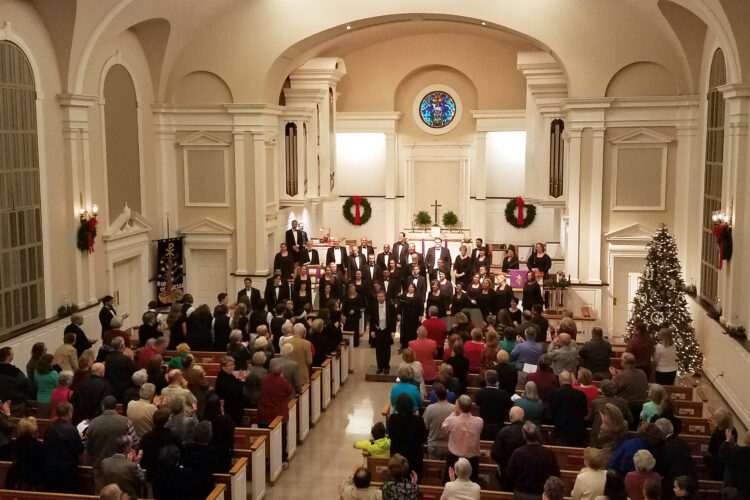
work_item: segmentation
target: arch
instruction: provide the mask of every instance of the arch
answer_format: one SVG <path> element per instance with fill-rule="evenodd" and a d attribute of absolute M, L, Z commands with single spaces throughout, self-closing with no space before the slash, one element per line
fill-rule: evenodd
<path fill-rule="evenodd" d="M 150 70 L 154 95 L 157 95 L 160 78 L 171 30 L 171 24 L 167 19 L 161 18 L 153 18 L 145 20 L 130 27 L 129 30 L 135 34 L 141 46 Z"/>
<path fill-rule="evenodd" d="M 607 97 L 648 96 L 670 96 L 679 95 L 679 88 L 671 73 L 662 65 L 648 61 L 638 61 L 630 64 L 622 68 L 615 73 L 608 83 L 605 95 Z"/>
<path fill-rule="evenodd" d="M 106 166 L 104 170 L 107 189 L 106 205 L 108 221 L 110 223 L 119 215 L 126 202 L 136 212 L 141 212 L 143 183 L 141 163 L 142 149 L 136 88 L 130 72 L 123 64 L 113 64 L 109 68 L 104 79 L 103 91 L 104 103 L 102 112 L 103 142 L 103 157 Z"/>
<path fill-rule="evenodd" d="M 213 72 L 205 71 L 195 71 L 184 76 L 176 86 L 172 96 L 172 103 L 177 104 L 224 104 L 233 102 L 233 95 L 231 90 L 227 83 L 219 76 Z"/>
<path fill-rule="evenodd" d="M 438 14 L 415 13 L 410 14 L 386 15 L 368 18 L 357 19 L 350 22 L 331 27 L 301 40 L 290 46 L 280 54 L 269 67 L 264 84 L 263 95 L 272 100 L 267 102 L 274 102 L 280 91 L 288 74 L 310 58 L 316 56 L 316 47 L 324 47 L 337 39 L 352 34 L 345 29 L 347 25 L 355 23 L 369 28 L 379 25 L 401 23 L 421 18 L 428 19 L 436 19 Z M 451 15 L 440 15 L 439 19 L 464 27 L 468 25 L 475 26 L 487 33 L 493 33 L 499 36 L 513 36 L 551 54 L 558 62 L 566 73 L 565 67 L 551 48 L 539 40 L 526 34 L 495 23 L 485 21 L 481 19 Z"/>

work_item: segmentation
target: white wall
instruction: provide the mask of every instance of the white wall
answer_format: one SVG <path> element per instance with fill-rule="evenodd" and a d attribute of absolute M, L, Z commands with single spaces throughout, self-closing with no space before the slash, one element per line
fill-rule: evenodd
<path fill-rule="evenodd" d="M 514 197 L 524 194 L 526 147 L 526 131 L 503 131 L 499 132 L 487 132 L 486 137 L 486 166 L 488 183 L 486 187 L 486 195 L 492 197 Z"/>
<path fill-rule="evenodd" d="M 382 133 L 336 133 L 336 157 L 337 165 L 335 190 L 343 195 L 380 196 L 385 195 L 386 149 L 386 136 Z"/>

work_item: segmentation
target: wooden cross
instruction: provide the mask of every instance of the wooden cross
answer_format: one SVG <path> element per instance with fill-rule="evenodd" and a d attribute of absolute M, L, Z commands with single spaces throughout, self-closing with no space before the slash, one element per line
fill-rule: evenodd
<path fill-rule="evenodd" d="M 435 202 L 433 205 L 430 206 L 434 207 L 435 211 L 435 213 L 434 224 L 438 225 L 438 207 L 440 207 L 443 205 L 438 204 L 436 199 Z"/>

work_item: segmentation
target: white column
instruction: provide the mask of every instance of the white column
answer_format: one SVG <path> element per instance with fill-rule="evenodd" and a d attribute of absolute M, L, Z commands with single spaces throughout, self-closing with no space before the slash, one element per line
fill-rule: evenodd
<path fill-rule="evenodd" d="M 478 131 L 476 135 L 476 159 L 475 172 L 476 176 L 475 187 L 476 210 L 473 214 L 469 203 L 469 213 L 463 215 L 462 227 L 472 229 L 471 238 L 481 237 L 484 241 L 488 241 L 486 218 L 486 209 L 487 204 L 486 200 L 487 186 L 490 181 L 487 174 L 486 161 L 486 131 Z"/>
<path fill-rule="evenodd" d="M 297 162 L 298 196 L 302 199 L 304 199 L 306 194 L 305 181 L 305 160 L 303 130 L 303 121 L 299 120 L 295 120 L 294 123 L 296 127 L 297 134 L 296 135 L 296 156 Z"/>
<path fill-rule="evenodd" d="M 748 159 L 748 125 L 750 114 L 750 84 L 740 84 L 736 85 L 727 85 L 720 88 L 726 100 L 726 116 L 725 141 L 723 210 L 730 211 L 734 249 L 744 249 L 750 247 L 750 233 L 746 222 L 750 220 L 750 204 L 747 199 L 750 194 L 750 176 L 747 171 Z M 724 305 L 723 317 L 730 325 L 746 325 L 750 317 L 748 313 L 746 296 L 747 278 L 750 266 L 742 255 L 735 255 L 730 262 L 725 262 L 726 277 L 723 297 Z"/>
<path fill-rule="evenodd" d="M 568 231 L 566 260 L 567 272 L 572 283 L 579 283 L 579 255 L 580 211 L 580 171 L 581 149 L 582 129 L 571 129 L 567 131 L 568 160 L 566 185 L 567 183 L 567 199 L 569 224 Z"/>
<path fill-rule="evenodd" d="M 686 284 L 697 284 L 700 270 L 699 250 L 701 235 L 699 223 L 702 211 L 702 205 L 696 202 L 695 193 L 700 192 L 701 182 L 698 177 L 696 165 L 698 157 L 694 153 L 697 149 L 694 144 L 697 140 L 697 129 L 693 126 L 680 126 L 676 127 L 677 145 L 675 163 L 680 166 L 680 174 L 676 176 L 674 233 L 676 237 L 679 261 L 683 263 L 683 271 Z M 698 254 L 698 260 L 694 263 L 691 254 Z"/>
<path fill-rule="evenodd" d="M 253 186 L 254 200 L 254 209 L 251 211 L 254 231 L 254 269 L 253 274 L 261 276 L 269 274 L 269 251 L 267 243 L 266 220 L 266 205 L 267 201 L 266 192 L 266 136 L 262 133 L 253 133 L 253 162 L 254 182 Z"/>
<path fill-rule="evenodd" d="M 160 217 L 159 226 L 163 228 L 162 236 L 167 238 L 167 221 L 169 222 L 170 236 L 174 236 L 176 228 L 179 227 L 179 211 L 175 186 L 177 181 L 176 160 L 176 133 L 169 127 L 156 125 L 157 129 L 155 134 L 157 143 L 157 164 L 158 172 L 157 179 L 158 205 Z"/>
<path fill-rule="evenodd" d="M 603 208 L 602 203 L 604 148 L 604 127 L 595 127 L 593 131 L 592 164 L 592 172 L 590 182 L 590 196 L 589 235 L 587 244 L 589 248 L 589 260 L 587 282 L 594 284 L 602 284 L 601 271 L 602 217 Z"/>
<path fill-rule="evenodd" d="M 236 214 L 235 233 L 236 251 L 235 270 L 235 274 L 240 275 L 248 274 L 247 260 L 247 214 L 246 201 L 247 195 L 245 169 L 245 141 L 244 132 L 240 131 L 233 131 L 235 183 L 236 192 L 235 197 Z"/>
<path fill-rule="evenodd" d="M 396 199 L 397 193 L 398 165 L 398 157 L 397 138 L 395 132 L 386 132 L 386 168 L 385 191 L 385 212 L 386 216 L 385 221 L 385 230 L 387 235 L 394 235 L 401 229 L 397 227 Z"/>

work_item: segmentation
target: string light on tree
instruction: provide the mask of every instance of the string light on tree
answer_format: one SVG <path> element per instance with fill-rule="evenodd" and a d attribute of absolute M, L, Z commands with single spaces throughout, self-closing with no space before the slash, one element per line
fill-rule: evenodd
<path fill-rule="evenodd" d="M 684 292 L 685 287 L 677 254 L 677 248 L 673 235 L 668 232 L 666 226 L 662 225 L 654 235 L 652 241 L 646 245 L 647 253 L 646 262 L 633 303 L 633 308 L 626 332 L 626 340 L 630 339 L 635 324 L 640 323 L 645 324 L 647 333 L 653 339 L 660 328 L 667 327 L 672 329 L 680 373 L 695 373 L 702 369 L 703 357 L 700 347 L 696 341 L 691 316 L 688 310 Z"/>

